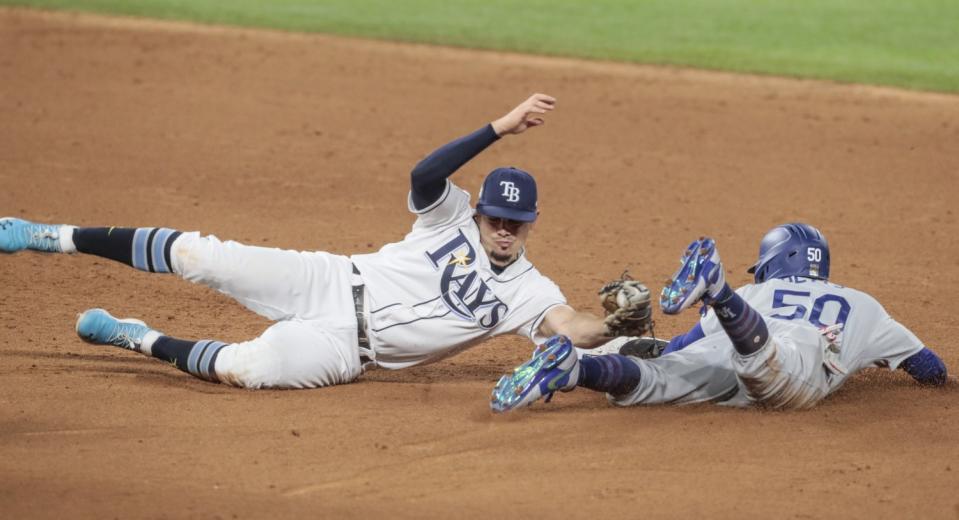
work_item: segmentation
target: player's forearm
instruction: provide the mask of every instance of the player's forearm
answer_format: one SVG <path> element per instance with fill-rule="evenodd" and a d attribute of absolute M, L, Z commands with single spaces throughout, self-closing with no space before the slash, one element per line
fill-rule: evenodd
<path fill-rule="evenodd" d="M 572 318 L 558 327 L 557 333 L 569 337 L 573 344 L 580 348 L 588 349 L 593 348 L 610 340 L 606 325 L 602 319 L 587 313 L 577 312 Z"/>
<path fill-rule="evenodd" d="M 444 145 L 433 152 L 414 167 L 411 173 L 411 190 L 414 206 L 418 209 L 427 207 L 438 199 L 445 189 L 445 180 L 466 163 L 488 147 L 499 138 L 491 124 L 488 124 L 478 130 Z"/>

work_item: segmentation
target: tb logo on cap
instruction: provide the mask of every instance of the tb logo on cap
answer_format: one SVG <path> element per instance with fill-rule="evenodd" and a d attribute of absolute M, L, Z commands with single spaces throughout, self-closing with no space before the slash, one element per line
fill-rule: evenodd
<path fill-rule="evenodd" d="M 514 182 L 510 181 L 501 181 L 499 184 L 505 188 L 502 195 L 508 202 L 518 202 L 520 194 L 520 189 L 515 186 Z"/>

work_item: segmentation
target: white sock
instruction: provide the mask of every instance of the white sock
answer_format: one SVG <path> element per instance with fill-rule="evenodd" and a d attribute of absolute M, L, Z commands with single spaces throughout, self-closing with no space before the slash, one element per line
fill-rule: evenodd
<path fill-rule="evenodd" d="M 68 254 L 77 252 L 77 250 L 73 240 L 73 232 L 76 228 L 76 226 L 68 225 L 60 225 L 58 232 L 58 238 L 61 251 Z"/>
<path fill-rule="evenodd" d="M 722 291 L 725 285 L 725 275 L 723 266 L 724 265 L 720 264 L 716 267 L 719 271 L 719 275 L 717 280 L 707 286 L 707 292 L 713 299 L 717 298 Z"/>
<path fill-rule="evenodd" d="M 140 345 L 140 352 L 145 355 L 152 356 L 152 347 L 156 341 L 156 340 L 160 338 L 163 334 L 158 331 L 152 329 L 146 333 L 143 338 Z"/>

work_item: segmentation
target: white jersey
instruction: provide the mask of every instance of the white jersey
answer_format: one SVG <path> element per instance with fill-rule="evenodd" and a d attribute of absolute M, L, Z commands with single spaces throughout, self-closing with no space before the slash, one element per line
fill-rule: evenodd
<path fill-rule="evenodd" d="M 766 319 L 771 331 L 793 326 L 819 329 L 836 324 L 843 325 L 838 339 L 839 351 L 838 360 L 846 374 L 834 374 L 829 381 L 830 391 L 839 387 L 849 375 L 869 367 L 896 369 L 903 360 L 920 351 L 925 346 L 914 334 L 890 317 L 878 301 L 866 293 L 825 281 L 801 277 L 789 277 L 741 287 L 736 292 Z M 701 321 L 705 335 L 721 332 L 722 328 L 714 312 L 710 311 Z"/>
<path fill-rule="evenodd" d="M 385 245 L 376 253 L 352 256 L 351 260 L 359 270 L 367 291 L 368 328 L 370 343 L 379 366 L 395 369 L 438 360 L 460 352 L 488 338 L 505 333 L 518 333 L 539 344 L 546 340 L 537 331 L 547 311 L 567 302 L 558 286 L 538 271 L 523 254 L 500 274 L 494 273 L 485 250 L 481 247 L 479 231 L 474 221 L 469 194 L 447 180 L 446 189 L 438 201 L 423 210 L 416 210 L 410 200 L 409 209 L 418 216 L 411 232 L 400 242 Z"/>

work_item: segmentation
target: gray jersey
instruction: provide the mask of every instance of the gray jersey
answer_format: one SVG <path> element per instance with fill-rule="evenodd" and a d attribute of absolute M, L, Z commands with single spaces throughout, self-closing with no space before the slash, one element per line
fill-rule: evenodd
<path fill-rule="evenodd" d="M 799 277 L 790 277 L 742 287 L 736 292 L 763 316 L 768 326 L 773 349 L 765 348 L 756 356 L 738 356 L 714 312 L 710 310 L 701 322 L 705 336 L 682 350 L 651 360 L 634 359 L 641 371 L 640 384 L 628 395 L 607 397 L 617 405 L 715 402 L 735 406 L 750 406 L 756 399 L 748 395 L 742 381 L 769 366 L 777 366 L 776 371 L 765 375 L 774 379 L 786 374 L 803 389 L 786 402 L 772 397 L 767 404 L 786 407 L 808 407 L 840 387 L 853 374 L 867 367 L 897 368 L 903 360 L 920 351 L 924 345 L 914 334 L 893 319 L 874 298 L 863 292 L 828 282 Z M 842 325 L 835 342 L 839 351 L 830 354 L 819 330 L 837 324 Z"/>
<path fill-rule="evenodd" d="M 846 370 L 847 374 L 835 374 L 830 380 L 830 389 L 838 388 L 849 375 L 869 367 L 896 369 L 903 360 L 920 351 L 925 346 L 913 333 L 892 318 L 875 298 L 861 291 L 825 281 L 801 277 L 789 277 L 743 286 L 736 292 L 768 321 L 788 322 L 794 325 L 819 329 L 836 324 L 843 325 L 838 335 L 839 353 L 838 360 Z M 706 335 L 723 330 L 714 312 L 710 311 L 701 322 Z"/>

